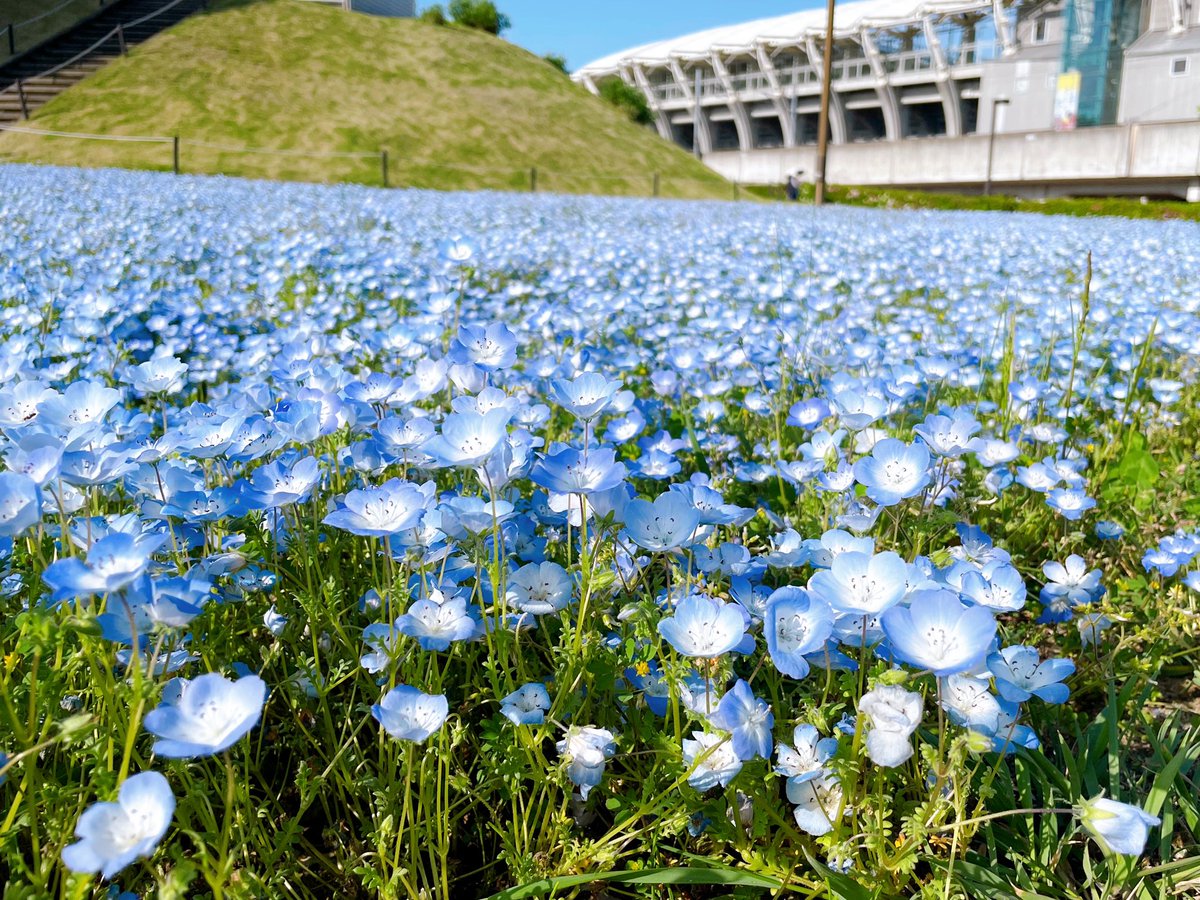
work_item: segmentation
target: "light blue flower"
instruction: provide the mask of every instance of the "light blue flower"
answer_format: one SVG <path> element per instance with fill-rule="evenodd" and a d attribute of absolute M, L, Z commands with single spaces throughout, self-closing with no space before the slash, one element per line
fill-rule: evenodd
<path fill-rule="evenodd" d="M 550 695 L 544 683 L 532 682 L 524 685 L 501 699 L 501 713 L 516 725 L 529 725 L 542 724 L 551 705 Z"/>
<path fill-rule="evenodd" d="M 207 673 L 192 680 L 174 679 L 165 687 L 160 705 L 146 715 L 143 724 L 147 731 L 159 738 L 152 747 L 154 753 L 162 757 L 187 759 L 212 755 L 226 750 L 247 734 L 259 722 L 267 693 L 267 687 L 260 677 L 251 674 L 232 682 L 218 673 Z"/>
<path fill-rule="evenodd" d="M 743 767 L 743 759 L 734 751 L 730 739 L 720 735 L 693 730 L 691 739 L 682 739 L 682 754 L 684 763 L 691 771 L 687 780 L 692 787 L 703 792 L 718 786 L 726 788 Z"/>
<path fill-rule="evenodd" d="M 450 413 L 443 420 L 440 433 L 428 439 L 422 446 L 422 450 L 446 467 L 473 467 L 480 464 L 496 451 L 507 434 L 507 426 L 513 414 L 502 407 L 485 412 Z"/>
<path fill-rule="evenodd" d="M 758 757 L 769 758 L 773 744 L 772 733 L 774 717 L 767 702 L 754 696 L 749 684 L 744 679 L 738 679 L 734 686 L 722 696 L 715 712 L 708 717 L 711 724 L 731 734 L 731 743 L 734 753 L 743 761 Z"/>
<path fill-rule="evenodd" d="M 1036 648 L 1022 645 L 1013 645 L 988 656 L 987 664 L 996 681 L 996 688 L 1003 699 L 1016 703 L 1023 703 L 1033 695 L 1050 704 L 1061 704 L 1069 698 L 1070 688 L 1061 682 L 1075 672 L 1075 664 L 1069 659 L 1049 659 L 1042 661 Z"/>
<path fill-rule="evenodd" d="M 468 325 L 461 327 L 451 345 L 447 355 L 452 362 L 459 365 L 473 365 L 487 372 L 510 367 L 516 362 L 516 337 L 504 323 L 493 323 L 488 325 Z"/>
<path fill-rule="evenodd" d="M 434 500 L 434 484 L 430 482 L 421 486 L 394 478 L 378 486 L 350 491 L 345 497 L 343 506 L 325 516 L 324 523 L 354 534 L 364 536 L 387 537 L 418 527 L 423 516 Z"/>
<path fill-rule="evenodd" d="M 992 611 L 980 606 L 967 607 L 951 592 L 940 590 L 914 591 L 909 607 L 894 607 L 883 614 L 882 625 L 891 648 L 900 659 L 918 668 L 927 669 L 940 676 L 962 672 L 982 662 L 996 633 L 996 624 Z"/>
<path fill-rule="evenodd" d="M 1105 852 L 1133 856 L 1143 854 L 1150 827 L 1161 825 L 1161 819 L 1146 813 L 1141 808 L 1102 797 L 1085 800 L 1078 811 L 1082 825 L 1097 841 Z"/>
<path fill-rule="evenodd" d="M 830 569 L 816 572 L 809 581 L 809 592 L 826 602 L 835 612 L 859 615 L 877 615 L 899 603 L 907 592 L 908 567 L 899 555 L 891 551 L 875 554 L 851 551 L 838 554 L 831 562 Z"/>
<path fill-rule="evenodd" d="M 795 805 L 793 813 L 798 826 L 808 834 L 819 837 L 830 832 L 843 804 L 843 790 L 837 777 L 826 770 L 821 770 L 815 778 L 801 781 L 788 780 L 786 787 L 787 800 Z"/>
<path fill-rule="evenodd" d="M 136 537 L 126 533 L 116 532 L 106 536 L 93 543 L 84 560 L 74 557 L 54 561 L 43 573 L 43 580 L 51 588 L 53 600 L 57 601 L 114 592 L 128 586 L 145 572 L 150 563 L 151 555 L 168 540 L 165 534 L 143 534 Z"/>
<path fill-rule="evenodd" d="M 660 495 L 652 502 L 638 499 L 629 501 L 624 510 L 626 532 L 637 545 L 651 551 L 666 551 L 678 549 L 691 541 L 700 523 L 700 513 L 684 495 L 674 491 L 667 491 Z"/>
<path fill-rule="evenodd" d="M 1056 488 L 1049 491 L 1046 501 L 1046 504 L 1059 513 L 1067 520 L 1075 521 L 1081 518 L 1084 513 L 1096 506 L 1096 501 L 1081 490 Z"/>
<path fill-rule="evenodd" d="M 868 755 L 877 766 L 893 768 L 900 765 L 913 755 L 913 747 L 910 738 L 920 724 L 923 710 L 923 700 L 919 693 L 908 691 L 897 685 L 881 685 L 864 694 L 859 700 L 858 709 L 867 718 L 869 725 L 865 738 Z"/>
<path fill-rule="evenodd" d="M 763 629 L 770 658 L 778 670 L 792 678 L 803 678 L 810 672 L 810 664 L 805 655 L 821 651 L 833 630 L 833 614 L 828 604 L 819 597 L 799 588 L 786 586 L 777 589 L 769 596 L 763 616 Z"/>
<path fill-rule="evenodd" d="M 745 636 L 746 616 L 737 604 L 727 603 L 699 594 L 691 594 L 679 602 L 673 614 L 660 620 L 657 626 L 660 635 L 683 656 L 698 658 L 715 658 L 729 652 L 741 644 Z"/>
<path fill-rule="evenodd" d="M 885 438 L 874 445 L 870 456 L 861 458 L 854 465 L 854 475 L 857 481 L 866 487 L 867 496 L 881 506 L 891 506 L 921 493 L 931 481 L 929 452 L 922 443 L 906 444 L 894 438 Z"/>
<path fill-rule="evenodd" d="M 580 789 L 580 795 L 585 801 L 591 789 L 601 784 L 606 763 L 615 753 L 616 747 L 614 735 L 609 730 L 588 726 L 570 725 L 563 739 L 556 744 L 557 749 L 567 762 L 567 772 L 569 780 Z"/>
<path fill-rule="evenodd" d="M 586 452 L 567 447 L 538 460 L 533 464 L 529 477 L 534 483 L 557 493 L 591 494 L 610 490 L 621 484 L 626 475 L 626 467 L 616 459 L 613 449 L 595 447 Z"/>
<path fill-rule="evenodd" d="M 410 605 L 407 611 L 396 620 L 395 627 L 402 633 L 417 640 L 421 648 L 428 651 L 447 651 L 451 643 L 471 640 L 481 635 L 482 631 L 479 621 L 468 611 L 467 600 L 461 597 L 449 597 L 440 602 L 427 598 L 419 599 Z"/>
<path fill-rule="evenodd" d="M 441 728 L 448 716 L 449 709 L 447 698 L 443 695 L 432 695 L 426 694 L 413 687 L 401 684 L 387 692 L 379 703 L 371 707 L 372 715 L 389 735 L 396 739 L 420 743 Z"/>
<path fill-rule="evenodd" d="M 837 752 L 838 740 L 833 737 L 822 738 L 815 726 L 803 723 L 795 726 L 793 733 L 793 744 L 789 745 L 781 742 L 776 745 L 776 772 L 786 777 L 789 783 L 797 784 L 817 778 L 825 771 L 824 765 Z"/>
<path fill-rule="evenodd" d="M 37 524 L 41 519 L 41 496 L 36 482 L 25 475 L 15 472 L 0 472 L 0 536 L 14 537 Z"/>
<path fill-rule="evenodd" d="M 572 380 L 556 379 L 551 382 L 551 392 L 554 400 L 582 422 L 589 422 L 606 409 L 621 385 L 618 381 L 609 382 L 603 375 L 592 372 L 585 372 Z"/>
<path fill-rule="evenodd" d="M 78 873 L 99 873 L 108 880 L 134 861 L 152 855 L 169 827 L 174 813 L 176 802 L 167 779 L 158 772 L 149 771 L 131 776 L 121 784 L 116 802 L 96 802 L 81 815 L 75 829 L 76 842 L 63 848 L 62 859 L 67 869 Z"/>

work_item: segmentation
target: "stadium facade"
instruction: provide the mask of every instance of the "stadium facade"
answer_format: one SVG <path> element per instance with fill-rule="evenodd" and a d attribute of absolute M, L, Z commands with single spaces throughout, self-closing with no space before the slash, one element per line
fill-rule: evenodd
<path fill-rule="evenodd" d="M 837 183 L 977 190 L 992 182 L 1004 191 L 1033 196 L 1119 192 L 1179 196 L 1200 202 L 1200 0 L 928 0 L 862 0 L 838 5 L 835 15 L 830 118 L 829 181 Z M 582 67 L 572 77 L 596 93 L 607 79 L 619 78 L 645 94 L 660 135 L 696 153 L 721 174 L 746 183 L 778 183 L 797 170 L 813 171 L 821 90 L 824 8 L 694 33 L 613 54 Z"/>

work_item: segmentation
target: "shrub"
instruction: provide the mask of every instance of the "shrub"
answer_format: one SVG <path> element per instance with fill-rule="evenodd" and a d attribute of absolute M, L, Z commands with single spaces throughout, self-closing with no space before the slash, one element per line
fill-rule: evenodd
<path fill-rule="evenodd" d="M 451 0 L 448 8 L 450 17 L 456 24 L 486 32 L 497 36 L 511 27 L 511 20 L 499 10 L 491 0 Z"/>
<path fill-rule="evenodd" d="M 448 22 L 445 11 L 440 4 L 435 4 L 422 11 L 419 17 L 421 21 L 431 24 L 441 26 L 448 24 Z"/>
<path fill-rule="evenodd" d="M 633 122 L 644 125 L 649 125 L 653 119 L 648 103 L 644 95 L 637 89 L 618 79 L 611 79 L 599 85 L 599 93 L 602 98 L 625 112 Z"/>

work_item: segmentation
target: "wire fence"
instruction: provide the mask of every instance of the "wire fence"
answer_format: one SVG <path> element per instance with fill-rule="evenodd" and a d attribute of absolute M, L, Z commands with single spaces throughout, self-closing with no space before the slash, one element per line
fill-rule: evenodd
<path fill-rule="evenodd" d="M 722 197 L 734 200 L 752 196 L 736 183 L 724 182 L 718 175 L 702 178 L 671 172 L 611 173 L 547 168 L 543 166 L 504 167 L 436 162 L 413 156 L 398 156 L 392 150 L 332 151 L 235 145 L 175 135 L 104 134 L 35 128 L 27 125 L 0 124 L 0 131 L 31 138 L 35 144 L 0 149 L 0 160 L 48 162 L 63 158 L 58 153 L 38 153 L 35 142 L 79 141 L 105 145 L 103 149 L 89 148 L 85 155 L 71 154 L 69 159 L 91 165 L 169 171 L 178 174 L 225 175 L 364 184 L 385 187 L 520 190 L 658 197 Z"/>
<path fill-rule="evenodd" d="M 20 21 L 0 23 L 0 63 L 29 49 L 109 4 L 113 0 L 64 0 L 31 17 Z"/>

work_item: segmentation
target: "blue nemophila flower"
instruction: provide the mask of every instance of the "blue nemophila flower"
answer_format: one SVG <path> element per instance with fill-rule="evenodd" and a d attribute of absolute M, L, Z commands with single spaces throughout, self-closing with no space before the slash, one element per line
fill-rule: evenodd
<path fill-rule="evenodd" d="M 38 416 L 41 403 L 55 394 L 44 382 L 33 380 L 26 380 L 6 388 L 0 389 L 0 427 L 8 429 L 18 429 L 35 420 Z"/>
<path fill-rule="evenodd" d="M 875 764 L 884 767 L 896 767 L 909 759 L 914 753 L 910 738 L 920 724 L 923 711 L 923 700 L 919 693 L 908 691 L 897 685 L 884 685 L 875 688 L 862 696 L 858 705 L 859 711 L 867 718 L 869 725 L 865 737 L 868 754 Z"/>
<path fill-rule="evenodd" d="M 1071 489 L 1053 488 L 1048 494 L 1046 504 L 1059 513 L 1068 520 L 1075 521 L 1081 518 L 1084 513 L 1096 506 L 1096 501 L 1081 490 Z"/>
<path fill-rule="evenodd" d="M 559 564 L 547 561 L 540 563 L 530 563 L 522 567 L 508 577 L 506 599 L 508 604 L 522 612 L 537 615 L 545 615 L 561 611 L 571 603 L 575 585 L 567 571 Z"/>
<path fill-rule="evenodd" d="M 881 506 L 890 506 L 921 493 L 930 482 L 930 457 L 928 449 L 920 443 L 908 444 L 893 438 L 885 438 L 874 445 L 870 456 L 859 459 L 854 465 L 854 475 L 857 481 L 866 487 L 867 496 Z"/>
<path fill-rule="evenodd" d="M 616 460 L 615 452 L 610 448 L 593 448 L 586 452 L 567 447 L 539 459 L 533 464 L 529 477 L 535 483 L 553 492 L 560 493 L 590 494 L 610 490 L 620 485 L 626 475 L 625 465 Z"/>
<path fill-rule="evenodd" d="M 247 734 L 259 722 L 267 693 L 266 684 L 255 674 L 232 681 L 217 673 L 208 673 L 191 680 L 175 678 L 165 686 L 161 704 L 146 715 L 143 724 L 147 731 L 159 738 L 151 748 L 155 754 L 169 758 L 192 758 L 212 755 L 226 750 Z"/>
<path fill-rule="evenodd" d="M 313 457 L 304 457 L 289 463 L 282 460 L 276 460 L 255 470 L 248 484 L 244 489 L 245 500 L 251 508 L 262 509 L 279 508 L 306 500 L 321 478 L 317 460 Z"/>
<path fill-rule="evenodd" d="M 86 425 L 102 422 L 107 415 L 121 400 L 120 392 L 94 381 L 77 381 L 67 386 L 62 394 L 53 394 L 45 398 L 39 405 L 39 419 L 58 426 L 67 431 Z"/>
<path fill-rule="evenodd" d="M 930 450 L 939 456 L 954 457 L 960 456 L 969 449 L 974 435 L 980 430 L 981 426 L 971 413 L 965 410 L 956 410 L 952 417 L 937 415 L 929 415 L 922 424 L 914 427 L 914 433 L 921 437 Z"/>
<path fill-rule="evenodd" d="M 805 655 L 822 651 L 833 630 L 833 612 L 823 599 L 800 588 L 784 586 L 776 590 L 769 596 L 763 615 L 763 629 L 770 658 L 779 671 L 793 678 L 803 678 L 810 672 L 810 664 Z"/>
<path fill-rule="evenodd" d="M 652 551 L 666 551 L 678 549 L 691 541 L 699 525 L 700 514 L 687 497 L 676 491 L 667 491 L 660 495 L 652 502 L 638 499 L 629 501 L 624 510 L 626 534 L 639 546 Z"/>
<path fill-rule="evenodd" d="M 325 516 L 324 523 L 357 535 L 381 537 L 388 537 L 417 527 L 434 498 L 435 485 L 431 482 L 420 486 L 394 477 L 379 486 L 350 491 L 345 497 L 343 506 Z"/>
<path fill-rule="evenodd" d="M 1087 604 L 1099 599 L 1104 594 L 1104 588 L 1100 583 L 1101 573 L 1099 569 L 1089 570 L 1083 558 L 1072 553 L 1063 564 L 1053 560 L 1044 564 L 1043 571 L 1048 580 L 1041 590 L 1039 598 L 1044 608 L 1038 622 L 1060 622 L 1070 620 L 1074 606 Z"/>
<path fill-rule="evenodd" d="M 1018 570 L 1009 563 L 997 560 L 986 564 L 981 571 L 968 571 L 963 574 L 960 588 L 963 595 L 974 603 L 999 612 L 1012 612 L 1023 608 L 1028 593 L 1023 578 Z"/>
<path fill-rule="evenodd" d="M 128 380 L 133 389 L 143 395 L 161 395 L 178 393 L 183 387 L 188 366 L 175 357 L 165 356 L 157 356 L 132 368 L 129 373 Z"/>
<path fill-rule="evenodd" d="M 118 532 L 107 535 L 91 545 L 84 560 L 74 557 L 57 560 L 44 570 L 43 579 L 52 590 L 52 598 L 56 601 L 113 592 L 124 588 L 144 573 L 149 565 L 151 556 L 167 539 L 167 535 L 151 534 L 134 535 Z"/>
<path fill-rule="evenodd" d="M 0 472 L 0 536 L 14 537 L 41 521 L 41 496 L 36 482 L 25 475 L 15 472 Z"/>
<path fill-rule="evenodd" d="M 840 420 L 849 428 L 860 430 L 869 426 L 887 412 L 887 404 L 882 397 L 870 392 L 847 387 L 833 391 L 830 405 Z"/>
<path fill-rule="evenodd" d="M 776 772 L 786 777 L 789 783 L 793 782 L 797 784 L 817 778 L 823 773 L 825 764 L 837 752 L 838 740 L 834 737 L 822 737 L 815 726 L 803 723 L 795 726 L 793 733 L 793 746 L 781 742 L 776 745 Z"/>
<path fill-rule="evenodd" d="M 533 682 L 524 685 L 501 699 L 501 713 L 516 725 L 529 725 L 542 724 L 551 705 L 550 696 L 544 683 Z"/>
<path fill-rule="evenodd" d="M 694 730 L 691 739 L 682 739 L 682 754 L 685 765 L 692 770 L 687 779 L 689 784 L 697 790 L 703 792 L 718 786 L 725 788 L 742 769 L 743 761 L 735 751 L 729 738 L 720 735 Z"/>
<path fill-rule="evenodd" d="M 988 652 L 996 632 L 996 624 L 992 611 L 980 606 L 966 607 L 953 592 L 942 590 L 921 590 L 913 593 L 909 607 L 893 607 L 882 615 L 882 625 L 890 646 L 898 658 L 916 667 L 930 670 L 939 677 L 965 671 L 980 663 Z"/>
<path fill-rule="evenodd" d="M 747 617 L 738 604 L 728 603 L 700 594 L 691 594 L 678 603 L 673 614 L 660 620 L 657 626 L 659 633 L 680 655 L 696 658 L 713 658 L 718 657 L 738 647 L 745 637 Z"/>
<path fill-rule="evenodd" d="M 450 414 L 443 420 L 440 433 L 428 439 L 422 446 L 422 450 L 434 458 L 440 465 L 448 467 L 474 467 L 485 461 L 500 445 L 507 435 L 507 427 L 512 415 L 509 411 L 499 408 L 483 413 L 470 412 Z"/>
<path fill-rule="evenodd" d="M 850 551 L 841 553 L 831 560 L 829 569 L 816 572 L 809 581 L 809 591 L 824 600 L 835 612 L 861 615 L 877 615 L 899 603 L 907 592 L 908 566 L 899 555 L 890 551 L 877 554 Z"/>
<path fill-rule="evenodd" d="M 1105 520 L 1100 520 L 1095 523 L 1094 530 L 1096 537 L 1102 540 L 1119 540 L 1124 536 L 1125 532 L 1124 527 L 1115 521 Z"/>
<path fill-rule="evenodd" d="M 722 696 L 715 712 L 709 716 L 709 721 L 716 727 L 730 733 L 733 752 L 743 761 L 752 759 L 757 756 L 768 758 L 771 754 L 774 717 L 767 702 L 754 696 L 749 684 L 744 679 L 738 679 L 734 686 Z"/>
<path fill-rule="evenodd" d="M 116 802 L 96 802 L 81 815 L 75 829 L 76 842 L 63 848 L 62 855 L 63 863 L 69 870 L 79 873 L 99 873 L 108 880 L 134 861 L 152 855 L 169 827 L 174 813 L 176 802 L 167 779 L 158 772 L 148 771 L 129 777 L 120 787 Z"/>
<path fill-rule="evenodd" d="M 812 398 L 807 400 L 799 401 L 790 407 L 786 421 L 787 424 L 810 430 L 820 425 L 831 413 L 829 405 L 826 401 L 820 398 Z"/>
<path fill-rule="evenodd" d="M 571 725 L 562 739 L 555 747 L 568 763 L 567 774 L 570 781 L 580 789 L 580 795 L 585 800 L 592 789 L 601 783 L 606 763 L 616 752 L 615 736 L 609 730 L 588 726 Z"/>
<path fill-rule="evenodd" d="M 363 628 L 363 641 L 368 651 L 360 657 L 360 665 L 370 673 L 375 674 L 387 668 L 397 657 L 401 639 L 405 634 L 394 624 L 374 623 Z"/>
<path fill-rule="evenodd" d="M 996 682 L 997 691 L 1006 700 L 1020 704 L 1035 695 L 1046 703 L 1057 704 L 1065 702 L 1069 698 L 1070 688 L 1061 682 L 1075 671 L 1075 665 L 1071 660 L 1059 658 L 1042 661 L 1036 648 L 1022 645 L 1014 645 L 987 656 L 988 667 Z"/>
<path fill-rule="evenodd" d="M 407 612 L 396 620 L 395 627 L 404 634 L 417 640 L 423 651 L 446 651 L 453 642 L 471 640 L 481 634 L 480 624 L 468 610 L 467 599 L 462 597 L 448 597 L 439 602 L 429 598 L 419 599 L 410 605 Z"/>
<path fill-rule="evenodd" d="M 516 337 L 504 323 L 494 323 L 486 326 L 478 325 L 469 325 L 461 327 L 458 334 L 452 342 L 447 355 L 451 362 L 460 365 L 473 365 L 487 372 L 510 367 L 516 362 Z"/>
<path fill-rule="evenodd" d="M 795 805 L 793 813 L 798 826 L 807 833 L 819 837 L 832 830 L 834 821 L 843 802 L 843 790 L 837 777 L 823 768 L 815 778 L 801 781 L 788 780 L 786 787 L 787 799 Z"/>
<path fill-rule="evenodd" d="M 1097 841 L 1105 852 L 1134 856 L 1140 855 L 1144 850 L 1150 827 L 1161 825 L 1161 819 L 1146 813 L 1141 808 L 1102 797 L 1085 800 L 1078 809 L 1082 825 Z"/>
<path fill-rule="evenodd" d="M 551 393 L 554 400 L 582 422 L 590 422 L 608 407 L 614 395 L 621 387 L 620 382 L 610 382 L 601 374 L 586 371 L 573 380 L 557 379 L 551 382 Z"/>
<path fill-rule="evenodd" d="M 379 703 L 372 706 L 372 715 L 389 735 L 397 739 L 420 743 L 441 728 L 448 716 L 448 699 L 443 695 L 432 695 L 426 694 L 413 687 L 401 684 L 387 692 Z"/>

